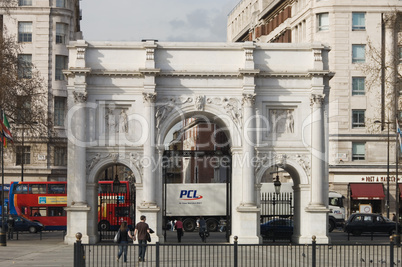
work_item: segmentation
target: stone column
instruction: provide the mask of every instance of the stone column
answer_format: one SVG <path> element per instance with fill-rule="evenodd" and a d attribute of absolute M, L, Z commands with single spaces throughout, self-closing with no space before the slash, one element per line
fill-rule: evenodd
<path fill-rule="evenodd" d="M 385 78 L 385 90 L 384 117 L 385 115 L 384 121 L 391 122 L 395 120 L 396 116 L 397 99 L 398 99 L 396 92 L 396 83 L 397 79 L 396 74 L 396 69 L 399 63 L 399 58 L 396 53 L 397 43 L 396 33 L 397 25 L 397 18 L 395 13 L 384 14 L 385 36 L 385 74 L 384 72 Z M 386 127 L 390 127 L 391 132 L 395 130 L 395 123 L 392 123 Z"/>
<path fill-rule="evenodd" d="M 243 154 L 244 162 L 243 160 L 244 165 L 242 169 L 243 179 L 243 199 L 242 204 L 245 206 L 256 206 L 255 183 L 255 174 L 253 161 L 255 154 L 255 118 L 254 114 L 255 94 L 243 94 L 243 148 L 242 150 Z"/>
<path fill-rule="evenodd" d="M 323 110 L 322 106 L 324 101 L 324 95 L 314 94 L 311 96 L 312 116 L 311 143 L 312 154 L 311 171 L 311 200 L 310 205 L 315 206 L 320 206 L 324 207 L 325 205 L 323 190 L 324 180 L 325 160 L 324 133 L 324 127 Z"/>
<path fill-rule="evenodd" d="M 76 196 L 74 205 L 82 205 L 87 203 L 86 196 L 86 134 L 86 108 L 87 93 L 85 92 L 74 91 L 73 93 L 76 110 L 72 120 L 72 123 L 70 127 L 75 128 L 74 135 L 73 139 L 77 141 L 73 145 L 75 152 L 74 164 L 75 180 Z"/>
<path fill-rule="evenodd" d="M 148 124 L 148 136 L 147 140 L 144 145 L 144 156 L 143 160 L 144 166 L 144 175 L 143 180 L 144 196 L 142 205 L 150 207 L 156 206 L 156 202 L 155 195 L 156 191 L 155 184 L 156 184 L 155 177 L 156 167 L 154 163 L 156 162 L 155 155 L 155 108 L 154 106 L 156 98 L 156 93 L 143 93 L 145 112 Z"/>

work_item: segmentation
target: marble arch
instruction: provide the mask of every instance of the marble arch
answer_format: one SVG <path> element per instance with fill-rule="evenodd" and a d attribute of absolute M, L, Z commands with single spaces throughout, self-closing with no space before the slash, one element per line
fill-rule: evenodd
<path fill-rule="evenodd" d="M 69 44 L 69 69 L 64 71 L 68 84 L 67 108 L 72 114 L 67 113 L 68 160 L 67 233 L 65 243 L 74 244 L 76 231 L 82 233 L 84 243 L 96 243 L 98 239 L 96 228 L 96 174 L 108 164 L 121 163 L 132 169 L 136 178 L 136 216 L 144 214 L 154 230 L 153 242 L 162 242 L 162 169 L 159 161 L 164 152 L 163 140 L 170 128 L 184 117 L 203 115 L 227 128 L 227 134 L 231 141 L 232 167 L 232 231 L 231 242 L 236 235 L 240 243 L 260 243 L 259 224 L 260 209 L 257 198 L 261 176 L 265 169 L 272 164 L 268 155 L 275 155 L 275 161 L 287 161 L 287 168 L 295 182 L 294 192 L 300 200 L 296 216 L 299 224 L 293 241 L 300 243 L 311 243 L 311 235 L 316 235 L 318 243 L 328 243 L 327 222 L 327 206 L 328 176 L 326 172 L 326 144 L 325 109 L 328 104 L 328 82 L 332 74 L 328 69 L 328 47 L 320 44 L 257 44 L 252 42 L 236 43 L 166 43 L 153 41 L 135 42 L 89 42 L 78 40 Z"/>

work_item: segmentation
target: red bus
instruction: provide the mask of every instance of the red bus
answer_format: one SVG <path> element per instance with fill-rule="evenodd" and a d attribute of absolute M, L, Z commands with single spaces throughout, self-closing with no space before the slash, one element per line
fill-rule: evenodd
<path fill-rule="evenodd" d="M 9 202 L 10 213 L 19 215 L 33 221 L 37 221 L 43 224 L 46 230 L 65 230 L 67 222 L 66 212 L 64 209 L 67 205 L 67 182 L 35 182 L 14 182 L 10 184 Z M 131 203 L 131 195 L 130 186 L 128 181 L 122 181 L 117 185 L 113 185 L 113 181 L 99 181 L 98 208 L 98 226 L 99 230 L 110 230 L 117 229 L 122 221 L 126 221 L 130 226 L 133 222 L 132 216 L 134 207 Z"/>

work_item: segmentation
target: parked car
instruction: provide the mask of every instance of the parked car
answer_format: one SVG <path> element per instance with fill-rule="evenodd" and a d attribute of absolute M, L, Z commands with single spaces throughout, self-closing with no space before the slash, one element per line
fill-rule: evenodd
<path fill-rule="evenodd" d="M 390 236 L 396 229 L 396 222 L 392 221 L 388 218 L 384 217 L 380 214 L 360 213 L 355 213 L 350 216 L 345 224 L 344 232 L 351 233 L 357 236 L 363 233 L 367 232 L 371 233 L 377 232 L 388 233 Z M 399 233 L 401 229 L 400 224 L 398 229 Z"/>
<path fill-rule="evenodd" d="M 273 239 L 271 238 L 280 239 L 290 239 L 293 234 L 293 220 L 281 218 L 277 219 L 274 219 L 260 225 L 260 232 L 262 237 L 264 238 Z"/>
<path fill-rule="evenodd" d="M 15 215 L 12 215 L 13 218 L 15 223 L 14 224 L 14 231 L 29 231 L 30 233 L 34 233 L 42 231 L 44 227 L 41 223 L 29 220 L 23 217 Z M 7 232 L 8 226 L 7 222 L 8 216 L 6 216 L 5 221 L 5 229 Z M 1 219 L 0 222 L 0 231 L 3 225 Z"/>

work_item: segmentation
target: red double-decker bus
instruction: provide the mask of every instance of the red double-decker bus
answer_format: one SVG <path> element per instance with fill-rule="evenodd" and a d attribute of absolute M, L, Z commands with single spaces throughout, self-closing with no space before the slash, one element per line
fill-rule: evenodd
<path fill-rule="evenodd" d="M 33 221 L 37 221 L 43 224 L 46 230 L 65 230 L 67 222 L 66 212 L 64 209 L 67 205 L 67 182 L 14 182 L 10 184 L 9 203 L 10 214 L 17 214 Z M 126 221 L 130 226 L 133 222 L 132 216 L 133 212 L 133 206 L 131 202 L 131 196 L 130 185 L 128 181 L 113 184 L 113 181 L 99 181 L 98 206 L 98 224 L 99 230 L 109 230 L 118 228 L 122 221 Z"/>

